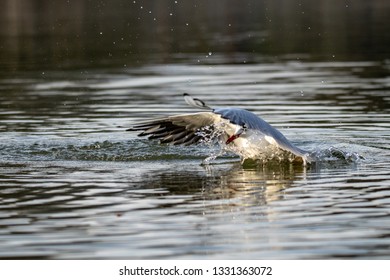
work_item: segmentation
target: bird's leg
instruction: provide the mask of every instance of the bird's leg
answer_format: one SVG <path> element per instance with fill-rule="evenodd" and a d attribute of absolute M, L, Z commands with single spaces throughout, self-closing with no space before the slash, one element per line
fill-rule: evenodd
<path fill-rule="evenodd" d="M 245 126 L 241 127 L 242 126 L 238 126 L 237 129 L 234 134 L 230 136 L 227 140 L 225 144 L 226 144 L 226 145 L 230 143 L 241 136 L 245 131 L 246 130 Z"/>

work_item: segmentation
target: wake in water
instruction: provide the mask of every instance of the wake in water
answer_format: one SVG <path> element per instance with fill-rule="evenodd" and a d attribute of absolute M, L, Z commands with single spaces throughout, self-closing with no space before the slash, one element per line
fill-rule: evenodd
<path fill-rule="evenodd" d="M 202 163 L 206 165 L 221 163 L 217 158 L 221 158 L 223 162 L 230 161 L 228 162 L 236 161 L 238 155 L 242 164 L 251 166 L 255 165 L 282 164 L 293 164 L 297 162 L 297 158 L 294 154 L 278 149 L 271 145 L 259 146 L 256 152 L 257 157 L 248 157 L 248 153 L 240 146 L 226 145 L 226 142 L 220 140 L 218 131 L 204 129 L 198 133 L 203 136 L 200 145 L 190 147 L 174 146 L 168 144 L 162 145 L 156 145 L 152 142 L 135 140 L 119 141 L 85 142 L 75 141 L 66 142 L 58 141 L 39 142 L 23 140 L 19 141 L 20 145 L 3 145 L 0 155 L 0 160 L 8 161 L 21 160 L 19 161 L 32 160 L 37 160 L 50 161 L 54 160 L 89 161 L 134 161 L 189 160 L 200 160 L 204 159 Z M 312 152 L 308 155 L 313 160 L 312 164 L 334 164 L 336 165 L 355 164 L 360 162 L 365 159 L 357 152 L 348 152 L 342 149 L 334 147 L 329 147 L 324 149 L 318 149 Z"/>
<path fill-rule="evenodd" d="M 216 159 L 232 152 L 239 155 L 241 160 L 241 163 L 244 164 L 249 162 L 257 164 L 280 163 L 297 163 L 301 164 L 301 160 L 291 153 L 273 147 L 259 148 L 259 151 L 256 157 L 251 157 L 249 158 L 244 156 L 245 153 L 238 149 L 227 148 L 222 145 L 218 151 L 214 152 L 201 163 L 205 165 L 212 164 Z M 315 152 L 310 152 L 308 156 L 311 160 L 310 164 L 314 165 L 326 163 L 327 164 L 356 164 L 366 159 L 358 153 L 345 151 L 335 147 L 329 147 L 329 148 L 313 151 Z"/>
<path fill-rule="evenodd" d="M 316 151 L 311 153 L 311 156 L 316 159 L 316 162 L 338 162 L 353 163 L 357 163 L 365 159 L 363 156 L 356 152 L 347 152 L 335 147 L 332 146 L 326 149 Z"/>

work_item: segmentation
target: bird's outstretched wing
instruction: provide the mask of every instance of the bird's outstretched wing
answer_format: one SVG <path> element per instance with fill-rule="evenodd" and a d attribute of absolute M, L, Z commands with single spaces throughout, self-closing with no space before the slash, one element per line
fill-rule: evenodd
<path fill-rule="evenodd" d="M 166 117 L 158 119 L 150 120 L 138 123 L 132 127 L 127 131 L 143 131 L 137 136 L 148 136 L 149 139 L 159 139 L 161 143 L 171 143 L 175 145 L 183 144 L 184 145 L 189 145 L 197 143 L 202 139 L 202 136 L 197 133 L 203 128 L 208 127 L 211 129 L 216 122 L 220 121 L 220 116 L 210 112 L 199 112 L 201 113 L 186 114 Z"/>

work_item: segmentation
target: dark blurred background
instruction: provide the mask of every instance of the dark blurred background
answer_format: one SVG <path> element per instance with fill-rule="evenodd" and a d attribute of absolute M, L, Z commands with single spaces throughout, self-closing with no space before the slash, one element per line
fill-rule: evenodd
<path fill-rule="evenodd" d="M 1 0 L 0 5 L 0 70 L 4 74 L 22 70 L 110 67 L 130 67 L 147 63 L 167 63 L 176 61 L 193 54 L 194 61 L 209 54 L 225 56 L 223 62 L 234 63 L 249 63 L 260 56 L 270 59 L 303 59 L 327 61 L 354 60 L 387 60 L 390 56 L 390 0 L 300 0 L 220 0 L 216 1 L 202 0 L 66 0 Z"/>

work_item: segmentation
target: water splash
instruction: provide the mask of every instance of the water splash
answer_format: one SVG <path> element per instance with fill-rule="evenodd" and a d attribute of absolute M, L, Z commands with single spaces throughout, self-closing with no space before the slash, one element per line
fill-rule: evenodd
<path fill-rule="evenodd" d="M 217 123 L 216 125 L 205 126 L 201 128 L 195 133 L 196 135 L 201 137 L 200 143 L 207 144 L 205 145 L 210 145 L 215 144 L 224 132 Z"/>
<path fill-rule="evenodd" d="M 222 122 L 212 125 L 214 126 L 208 126 L 198 131 L 197 134 L 202 137 L 201 143 L 209 147 L 212 151 L 208 157 L 201 163 L 205 165 L 212 163 L 216 158 L 231 154 L 238 155 L 242 164 L 247 161 L 255 161 L 262 164 L 269 162 L 297 162 L 304 163 L 305 159 L 300 158 L 289 152 L 280 149 L 274 145 L 270 144 L 266 139 L 266 135 L 259 132 L 250 135 L 246 135 L 245 139 L 241 138 L 234 141 L 240 141 L 240 145 L 234 145 L 234 143 L 225 144 L 228 137 L 226 133 L 226 123 Z"/>
<path fill-rule="evenodd" d="M 331 162 L 358 163 L 365 159 L 363 156 L 356 152 L 350 152 L 344 151 L 338 148 L 331 146 L 331 147 L 313 152 L 311 153 L 311 157 L 313 157 L 316 161 L 317 162 L 326 162 L 330 163 Z"/>
<path fill-rule="evenodd" d="M 211 150 L 210 154 L 207 158 L 203 160 L 202 164 L 207 165 L 212 163 L 217 158 L 229 154 L 239 155 L 242 165 L 249 162 L 258 164 L 279 163 L 293 163 L 306 164 L 306 160 L 310 159 L 313 164 L 326 163 L 353 164 L 358 163 L 366 159 L 357 152 L 346 151 L 332 146 L 324 149 L 317 149 L 307 154 L 304 158 L 297 156 L 290 152 L 282 150 L 276 146 L 271 144 L 265 139 L 265 134 L 257 133 L 247 137 L 248 142 L 256 142 L 256 147 L 251 146 L 249 151 L 245 145 L 236 145 L 226 144 L 224 136 L 225 132 L 223 123 L 212 126 L 203 128 L 196 133 L 202 137 L 202 143 L 209 147 Z"/>
<path fill-rule="evenodd" d="M 223 130 L 219 128 L 218 124 L 217 124 L 209 126 L 205 126 L 200 129 L 196 132 L 196 135 L 201 137 L 201 140 L 199 142 L 205 146 L 210 149 L 210 153 L 208 157 L 207 157 L 202 161 L 202 165 L 208 165 L 212 162 L 217 158 L 222 156 L 226 154 L 226 151 L 221 144 L 220 140 L 221 136 L 224 132 Z"/>

